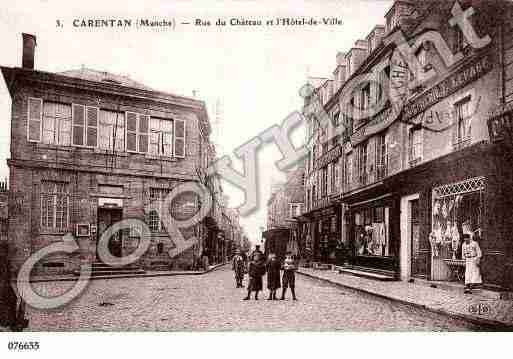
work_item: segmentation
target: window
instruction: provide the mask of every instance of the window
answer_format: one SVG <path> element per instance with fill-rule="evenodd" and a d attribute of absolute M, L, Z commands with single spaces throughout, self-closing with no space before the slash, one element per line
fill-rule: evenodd
<path fill-rule="evenodd" d="M 43 107 L 42 139 L 42 142 L 46 144 L 53 144 L 67 146 L 71 145 L 71 105 L 49 102 L 44 102 Z"/>
<path fill-rule="evenodd" d="M 173 120 L 154 118 L 150 118 L 150 153 L 154 155 L 183 158 L 185 157 L 185 121 L 177 119 Z"/>
<path fill-rule="evenodd" d="M 125 118 L 124 113 L 104 110 L 100 110 L 99 129 L 99 149 L 122 152 L 125 150 Z"/>
<path fill-rule="evenodd" d="M 418 127 L 412 127 L 409 132 L 409 163 L 418 163 L 422 158 L 422 128 Z"/>
<path fill-rule="evenodd" d="M 131 152 L 148 153 L 148 138 L 149 120 L 149 116 L 144 115 L 131 112 L 127 112 L 126 115 L 127 124 L 126 125 L 126 129 L 127 151 Z"/>
<path fill-rule="evenodd" d="M 377 137 L 376 142 L 376 172 L 378 180 L 384 178 L 387 174 L 387 149 L 386 134 L 382 134 Z"/>
<path fill-rule="evenodd" d="M 353 216 L 354 230 L 354 245 L 355 255 L 360 256 L 389 256 L 393 255 L 390 247 L 389 236 L 389 215 L 390 211 L 389 207 L 383 207 L 379 207 L 362 209 L 355 212 Z"/>
<path fill-rule="evenodd" d="M 301 215 L 301 205 L 302 204 L 298 203 L 297 204 L 291 203 L 289 209 L 289 217 L 292 218 Z"/>
<path fill-rule="evenodd" d="M 28 116 L 27 135 L 28 141 L 35 142 L 41 142 L 41 136 L 43 104 L 43 100 L 38 98 L 28 98 Z"/>
<path fill-rule="evenodd" d="M 322 198 L 327 196 L 328 182 L 327 184 L 328 176 L 328 169 L 329 168 L 325 167 L 321 170 L 321 198 Z"/>
<path fill-rule="evenodd" d="M 170 192 L 170 189 L 166 188 L 150 188 L 149 196 L 150 204 L 150 210 L 148 214 L 147 222 L 149 227 L 152 232 L 161 232 L 165 231 L 165 227 L 161 220 L 159 213 L 164 213 L 165 210 L 169 211 L 169 208 L 166 209 L 164 206 L 164 201 L 166 197 Z"/>
<path fill-rule="evenodd" d="M 66 230 L 69 225 L 69 195 L 67 183 L 48 181 L 44 181 L 41 185 L 41 227 L 48 229 L 62 231 Z"/>
<path fill-rule="evenodd" d="M 332 164 L 331 175 L 331 193 L 333 194 L 337 192 L 338 190 L 338 185 L 339 169 L 338 162 L 336 162 Z"/>
<path fill-rule="evenodd" d="M 469 140 L 471 135 L 471 123 L 470 96 L 468 96 L 455 104 L 455 111 L 457 123 L 456 124 L 456 143 L 460 143 L 464 141 Z"/>
<path fill-rule="evenodd" d="M 72 104 L 72 145 L 78 146 L 97 147 L 98 125 L 98 115 L 99 109 L 95 107 L 91 107 L 77 104 Z"/>
<path fill-rule="evenodd" d="M 364 186 L 367 182 L 367 162 L 368 164 L 367 151 L 368 144 L 369 143 L 365 142 L 358 147 L 358 175 L 359 183 Z"/>
<path fill-rule="evenodd" d="M 351 155 L 347 155 L 346 157 L 344 173 L 345 174 L 344 181 L 345 186 L 348 191 L 350 186 L 353 174 L 352 167 L 353 169 L 353 165 L 352 156 Z"/>

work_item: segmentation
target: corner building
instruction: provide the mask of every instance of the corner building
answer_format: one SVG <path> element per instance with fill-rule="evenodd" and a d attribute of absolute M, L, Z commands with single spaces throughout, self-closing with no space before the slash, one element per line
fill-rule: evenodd
<path fill-rule="evenodd" d="M 97 242 L 103 232 L 112 224 L 122 219 L 135 218 L 144 220 L 152 231 L 151 246 L 137 264 L 145 268 L 194 268 L 209 235 L 209 227 L 204 223 L 180 230 L 186 239 L 196 235 L 200 242 L 172 259 L 168 252 L 175 246 L 158 215 L 157 207 L 162 207 L 164 198 L 178 184 L 188 181 L 204 181 L 208 164 L 212 159 L 208 157 L 210 126 L 204 102 L 198 100 L 156 91 L 125 77 L 84 68 L 60 73 L 52 73 L 34 70 L 35 36 L 23 34 L 23 66 L 19 68 L 1 67 L 2 73 L 12 99 L 11 140 L 9 165 L 11 191 L 9 221 L 10 259 L 17 270 L 25 260 L 40 249 L 61 240 L 66 233 L 72 233 L 79 242 L 80 250 L 70 255 L 54 254 L 46 257 L 37 264 L 36 273 L 64 273 L 78 270 L 80 263 L 93 263 L 97 261 Z M 110 240 L 109 249 L 114 256 L 121 257 L 131 253 L 138 246 L 140 232 L 135 229 L 117 232 Z M 178 197 L 168 209 L 176 219 L 192 215 L 199 206 L 198 199 L 191 195 Z"/>

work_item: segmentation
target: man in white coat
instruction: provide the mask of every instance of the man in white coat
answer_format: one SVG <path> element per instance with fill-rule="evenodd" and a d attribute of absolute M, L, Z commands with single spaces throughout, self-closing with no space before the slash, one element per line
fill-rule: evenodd
<path fill-rule="evenodd" d="M 482 283 L 480 268 L 480 264 L 482 253 L 478 243 L 474 240 L 472 238 L 470 234 L 467 233 L 463 235 L 464 244 L 463 242 L 462 247 L 462 256 L 465 261 L 465 288 L 464 293 L 471 293 L 471 289 L 477 285 L 483 284 Z"/>

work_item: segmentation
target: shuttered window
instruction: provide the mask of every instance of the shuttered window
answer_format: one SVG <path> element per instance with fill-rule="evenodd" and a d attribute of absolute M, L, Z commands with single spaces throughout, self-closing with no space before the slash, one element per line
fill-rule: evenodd
<path fill-rule="evenodd" d="M 150 138 L 149 149 L 150 154 L 158 156 L 164 156 L 169 157 L 173 156 L 173 142 L 175 131 L 175 120 L 171 120 L 155 118 L 151 117 L 149 123 L 150 123 L 149 134 Z"/>
<path fill-rule="evenodd" d="M 35 142 L 41 142 L 42 122 L 43 100 L 39 98 L 28 98 L 28 120 L 27 137 L 28 141 Z"/>
<path fill-rule="evenodd" d="M 185 156 L 185 144 L 186 136 L 185 121 L 176 119 L 174 121 L 175 130 L 174 128 L 175 135 L 174 148 L 174 153 L 175 157 L 184 158 Z"/>
<path fill-rule="evenodd" d="M 72 119 L 71 112 L 71 105 L 51 102 L 44 102 L 43 107 L 42 141 L 44 144 L 51 144 L 67 146 L 71 145 L 71 123 Z"/>
<path fill-rule="evenodd" d="M 126 133 L 127 147 L 127 151 L 131 152 L 135 152 L 144 153 L 148 152 L 148 138 L 149 120 L 149 116 L 144 115 L 131 112 L 127 112 L 126 115 L 127 122 Z"/>
<path fill-rule="evenodd" d="M 72 144 L 78 146 L 84 146 L 85 142 L 84 140 L 85 122 L 85 106 L 76 104 L 72 104 L 72 111 L 73 133 L 73 139 Z"/>
<path fill-rule="evenodd" d="M 103 110 L 102 110 L 99 113 L 99 132 L 98 141 L 99 139 L 98 147 L 103 150 L 116 151 L 121 152 L 125 151 L 125 113 Z"/>
<path fill-rule="evenodd" d="M 87 147 L 97 147 L 98 141 L 98 129 L 99 109 L 95 107 L 87 107 L 86 114 L 87 112 L 87 123 L 86 142 Z"/>

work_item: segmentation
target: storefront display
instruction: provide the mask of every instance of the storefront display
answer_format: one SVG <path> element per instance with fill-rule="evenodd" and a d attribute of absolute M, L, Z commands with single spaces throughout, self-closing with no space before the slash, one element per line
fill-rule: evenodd
<path fill-rule="evenodd" d="M 432 221 L 432 230 L 430 234 L 430 242 L 432 250 L 433 268 L 433 279 L 438 280 L 449 280 L 455 276 L 452 269 L 457 261 L 462 259 L 461 252 L 462 240 L 463 234 L 467 233 L 472 235 L 478 240 L 482 239 L 483 203 L 483 193 L 485 185 L 485 178 L 479 177 L 460 182 L 439 187 L 433 190 Z"/>
<path fill-rule="evenodd" d="M 355 228 L 354 232 L 355 256 L 389 256 L 390 252 L 389 229 L 389 215 L 390 211 L 389 207 L 378 206 L 380 207 L 369 208 L 354 212 L 354 220 Z"/>

